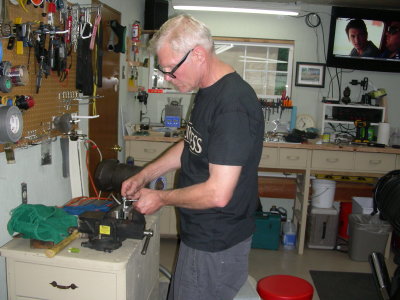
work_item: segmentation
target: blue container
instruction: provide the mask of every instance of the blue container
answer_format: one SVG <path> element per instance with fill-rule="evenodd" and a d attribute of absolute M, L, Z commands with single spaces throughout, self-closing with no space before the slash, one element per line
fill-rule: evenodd
<path fill-rule="evenodd" d="M 279 248 L 280 241 L 281 219 L 281 215 L 267 212 L 260 212 L 256 214 L 256 230 L 253 236 L 252 244 L 252 248 L 259 248 L 263 249 L 276 250 Z"/>

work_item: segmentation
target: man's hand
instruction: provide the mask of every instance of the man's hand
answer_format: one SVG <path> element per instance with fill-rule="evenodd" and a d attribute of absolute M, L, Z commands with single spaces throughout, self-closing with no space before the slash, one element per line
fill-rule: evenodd
<path fill-rule="evenodd" d="M 121 190 L 121 194 L 122 196 L 127 198 L 128 199 L 137 199 L 137 193 L 144 187 L 145 183 L 143 177 L 138 174 L 127 179 L 122 183 Z"/>
<path fill-rule="evenodd" d="M 133 208 L 139 212 L 143 214 L 152 214 L 159 210 L 164 204 L 163 203 L 162 198 L 161 196 L 164 191 L 154 190 L 145 188 L 141 188 L 139 192 L 135 194 L 135 199 L 139 200 L 133 203 Z"/>

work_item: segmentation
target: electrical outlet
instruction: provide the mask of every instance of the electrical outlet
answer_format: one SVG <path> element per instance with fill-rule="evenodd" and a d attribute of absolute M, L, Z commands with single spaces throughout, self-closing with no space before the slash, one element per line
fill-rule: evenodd
<path fill-rule="evenodd" d="M 21 190 L 22 204 L 27 204 L 28 199 L 27 198 L 27 184 L 25 183 L 21 183 Z"/>

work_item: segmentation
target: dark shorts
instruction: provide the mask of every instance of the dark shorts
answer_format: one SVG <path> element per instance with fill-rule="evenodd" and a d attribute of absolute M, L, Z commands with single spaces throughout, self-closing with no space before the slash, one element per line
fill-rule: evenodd
<path fill-rule="evenodd" d="M 248 276 L 248 257 L 251 246 L 251 237 L 244 241 L 226 250 L 215 252 L 208 252 L 194 249 L 187 246 L 181 241 L 178 259 L 174 275 L 172 279 L 168 296 L 168 300 L 232 300 L 245 282 Z"/>

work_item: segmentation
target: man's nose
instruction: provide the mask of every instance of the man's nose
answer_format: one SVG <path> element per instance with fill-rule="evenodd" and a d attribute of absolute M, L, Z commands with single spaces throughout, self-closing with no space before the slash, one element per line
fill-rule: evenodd
<path fill-rule="evenodd" d="M 164 75 L 164 80 L 168 82 L 172 80 L 173 78 L 167 74 Z"/>

